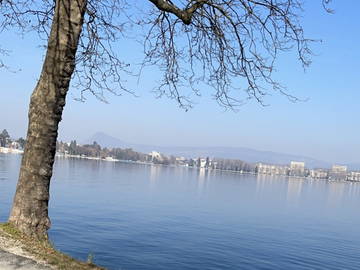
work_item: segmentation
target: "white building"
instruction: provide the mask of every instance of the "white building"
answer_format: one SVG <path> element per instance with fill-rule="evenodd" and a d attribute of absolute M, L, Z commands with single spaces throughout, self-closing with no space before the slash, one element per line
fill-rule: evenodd
<path fill-rule="evenodd" d="M 259 174 L 278 175 L 287 175 L 288 173 L 288 167 L 286 166 L 274 165 L 259 163 L 257 165 L 257 173 Z"/>
<path fill-rule="evenodd" d="M 291 161 L 290 164 L 290 170 L 289 175 L 292 176 L 305 176 L 305 163 L 303 162 L 295 161 Z"/>
<path fill-rule="evenodd" d="M 310 170 L 310 177 L 314 179 L 327 179 L 329 175 L 329 174 L 328 170 L 320 169 L 312 169 L 314 170 Z"/>
<path fill-rule="evenodd" d="M 347 177 L 347 180 L 352 181 L 360 181 L 360 172 L 355 172 L 353 171 L 349 173 Z"/>
<path fill-rule="evenodd" d="M 347 166 L 341 165 L 333 165 L 330 174 L 330 179 L 335 180 L 346 180 L 347 178 Z"/>
<path fill-rule="evenodd" d="M 162 154 L 156 151 L 153 151 L 151 152 L 147 155 L 151 156 L 151 161 L 153 161 L 155 159 L 159 161 L 162 161 L 163 159 L 162 155 L 160 155 Z"/>

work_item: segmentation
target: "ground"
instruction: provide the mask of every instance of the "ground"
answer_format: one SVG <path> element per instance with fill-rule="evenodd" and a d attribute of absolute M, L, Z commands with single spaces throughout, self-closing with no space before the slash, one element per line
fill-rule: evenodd
<path fill-rule="evenodd" d="M 39 263 L 31 259 L 21 256 L 16 255 L 12 253 L 7 252 L 0 249 L 0 269 L 5 270 L 47 270 L 54 269 L 47 266 Z"/>
<path fill-rule="evenodd" d="M 53 269 L 43 261 L 38 260 L 34 255 L 26 251 L 26 249 L 19 239 L 17 240 L 13 238 L 2 229 L 4 228 L 0 228 L 0 270 L 11 270 L 15 269 L 28 270 L 44 270 Z"/>
<path fill-rule="evenodd" d="M 22 234 L 8 224 L 0 224 L 0 270 L 49 270 L 53 269 L 58 270 L 104 270 L 104 269 L 93 264 L 91 261 L 86 263 L 78 261 L 65 254 L 58 251 L 47 241 L 40 241 L 28 237 Z"/>

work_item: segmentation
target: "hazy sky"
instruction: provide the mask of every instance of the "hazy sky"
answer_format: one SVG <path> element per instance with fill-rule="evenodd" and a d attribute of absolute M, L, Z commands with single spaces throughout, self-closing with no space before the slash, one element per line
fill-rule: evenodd
<path fill-rule="evenodd" d="M 166 98 L 156 99 L 151 91 L 156 84 L 153 78 L 151 70 L 145 73 L 138 84 L 130 84 L 139 97 L 124 94 L 120 97 L 108 95 L 109 104 L 102 103 L 89 95 L 85 104 L 74 100 L 78 93 L 75 88 L 70 91 L 60 127 L 60 138 L 67 140 L 74 138 L 84 140 L 96 132 L 101 131 L 129 142 L 158 145 L 209 146 L 239 146 L 257 149 L 305 155 L 332 162 L 360 162 L 360 127 L 358 118 L 360 114 L 360 74 L 359 70 L 360 50 L 360 23 L 358 15 L 360 8 L 360 0 L 335 0 L 332 6 L 335 10 L 335 14 L 329 15 L 321 7 L 321 0 L 307 0 L 303 19 L 305 31 L 308 37 L 323 40 L 312 47 L 316 54 L 313 58 L 313 64 L 304 72 L 296 57 L 290 53 L 282 56 L 277 63 L 278 74 L 275 76 L 288 88 L 291 93 L 301 98 L 309 98 L 308 102 L 291 103 L 284 97 L 275 93 L 265 100 L 271 106 L 263 107 L 253 101 L 240 108 L 239 112 L 225 111 L 210 98 L 207 89 L 203 89 L 203 97 L 195 100 L 197 104 L 192 110 L 186 112 L 179 108 L 175 102 Z M 13 137 L 25 136 L 27 124 L 27 113 L 29 98 L 40 72 L 43 53 L 39 46 L 38 36 L 29 34 L 23 38 L 13 33 L 0 33 L 1 47 L 11 50 L 10 56 L 4 59 L 13 69 L 22 68 L 17 74 L 0 69 L 0 129 L 7 128 Z M 119 45 L 119 56 L 140 55 L 131 43 L 124 41 Z"/>

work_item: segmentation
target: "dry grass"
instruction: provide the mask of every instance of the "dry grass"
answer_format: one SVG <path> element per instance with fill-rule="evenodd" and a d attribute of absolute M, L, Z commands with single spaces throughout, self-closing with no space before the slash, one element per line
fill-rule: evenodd
<path fill-rule="evenodd" d="M 0 224 L 0 236 L 9 240 L 12 245 L 15 245 L 27 253 L 33 258 L 37 261 L 45 263 L 54 269 L 65 270 L 105 270 L 105 268 L 99 267 L 93 264 L 91 261 L 87 262 L 82 262 L 75 259 L 55 249 L 49 241 L 40 241 L 33 238 L 27 236 L 15 229 L 14 227 L 7 223 L 3 224 Z"/>

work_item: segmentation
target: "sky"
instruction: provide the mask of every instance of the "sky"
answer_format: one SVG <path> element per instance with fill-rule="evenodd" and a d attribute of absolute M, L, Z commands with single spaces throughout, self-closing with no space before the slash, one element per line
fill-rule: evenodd
<path fill-rule="evenodd" d="M 136 92 L 137 98 L 127 93 L 121 96 L 107 95 L 108 105 L 89 95 L 85 103 L 74 100 L 79 94 L 75 88 L 70 90 L 59 131 L 59 138 L 68 141 L 72 139 L 83 141 L 99 131 L 103 132 L 127 142 L 168 146 L 222 146 L 245 147 L 261 150 L 303 155 L 329 162 L 340 163 L 360 162 L 360 144 L 359 140 L 360 128 L 358 117 L 360 113 L 360 74 L 359 70 L 360 50 L 360 23 L 358 16 L 360 0 L 334 0 L 331 7 L 335 10 L 335 14 L 328 14 L 321 8 L 321 1 L 307 0 L 303 15 L 303 26 L 307 36 L 322 41 L 312 45 L 314 53 L 312 65 L 304 71 L 294 54 L 288 53 L 280 56 L 276 65 L 278 71 L 275 77 L 294 95 L 308 101 L 292 103 L 285 97 L 275 93 L 265 99 L 268 106 L 264 107 L 253 101 L 239 108 L 238 112 L 226 111 L 210 98 L 209 89 L 203 89 L 201 98 L 196 99 L 194 108 L 186 112 L 178 107 L 174 101 L 166 98 L 157 99 L 151 91 L 156 84 L 150 70 L 141 77 L 138 83 L 133 83 L 132 87 Z M 0 33 L 1 47 L 11 50 L 9 56 L 3 58 L 15 72 L 0 69 L 0 130 L 6 128 L 13 137 L 26 136 L 27 114 L 29 99 L 40 73 L 43 56 L 43 50 L 39 47 L 41 43 L 36 35 L 30 33 L 24 36 L 11 32 Z M 120 56 L 139 55 L 132 44 L 124 41 L 118 47 Z"/>

